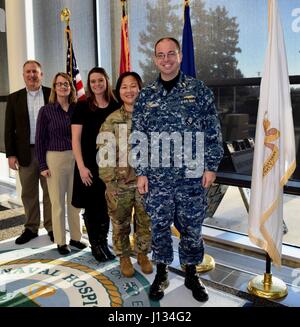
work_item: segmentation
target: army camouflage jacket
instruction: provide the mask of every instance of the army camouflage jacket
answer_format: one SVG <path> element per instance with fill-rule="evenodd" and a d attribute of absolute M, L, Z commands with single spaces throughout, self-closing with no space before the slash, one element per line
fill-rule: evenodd
<path fill-rule="evenodd" d="M 223 155 L 223 149 L 220 124 L 214 102 L 214 97 L 212 91 L 201 81 L 191 77 L 187 76 L 181 72 L 177 83 L 169 93 L 164 88 L 159 79 L 141 90 L 135 104 L 132 119 L 132 132 L 141 132 L 146 134 L 150 145 L 152 132 L 159 133 L 167 132 L 169 135 L 174 132 L 179 132 L 183 134 L 186 132 L 201 132 L 203 135 L 203 167 L 200 178 L 204 170 L 216 172 L 219 164 Z M 138 165 L 135 170 L 137 176 L 164 176 L 172 178 L 176 177 L 185 178 L 187 168 L 184 164 L 180 167 L 167 168 L 159 167 L 154 168 L 150 164 L 151 161 L 149 153 L 149 159 L 148 166 Z M 132 142 L 132 148 L 138 145 Z"/>
<path fill-rule="evenodd" d="M 132 118 L 132 114 L 125 111 L 123 105 L 121 108 L 115 111 L 107 117 L 105 121 L 100 128 L 100 132 L 110 132 L 114 134 L 116 142 L 116 167 L 99 167 L 99 176 L 106 184 L 113 183 L 117 185 L 123 184 L 135 186 L 136 182 L 136 176 L 133 168 L 129 165 L 127 160 L 129 152 L 131 147 L 128 143 L 128 139 L 131 132 Z M 125 164 L 120 166 L 120 161 L 125 160 Z M 123 149 L 123 156 L 120 150 L 120 145 Z M 100 149 L 105 145 L 98 145 L 98 148 Z M 120 144 L 120 140 L 122 140 L 122 144 Z"/>

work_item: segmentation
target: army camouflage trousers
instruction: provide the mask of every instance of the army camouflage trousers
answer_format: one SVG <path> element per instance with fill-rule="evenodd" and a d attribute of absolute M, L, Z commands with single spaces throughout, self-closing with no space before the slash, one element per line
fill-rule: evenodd
<path fill-rule="evenodd" d="M 117 256 L 130 256 L 131 250 L 129 237 L 131 230 L 131 223 L 133 210 L 134 208 L 134 213 L 133 218 L 135 222 L 136 230 L 135 248 L 138 253 L 148 254 L 151 249 L 151 225 L 150 218 L 145 211 L 142 198 L 136 187 L 129 187 L 126 185 L 118 185 L 114 191 L 110 189 L 106 191 L 106 197 L 109 214 L 111 218 L 113 229 L 113 244 L 114 250 Z"/>
<path fill-rule="evenodd" d="M 159 263 L 171 264 L 174 258 L 173 251 L 173 245 L 171 231 L 171 225 L 174 224 L 180 233 L 180 238 L 178 251 L 181 264 L 198 264 L 202 262 L 204 253 L 204 249 L 202 237 L 202 224 L 205 217 L 206 207 L 206 192 L 201 183 L 201 179 L 183 179 L 172 181 L 167 183 L 162 178 L 154 181 L 149 178 L 149 191 L 145 197 L 145 209 L 151 218 L 152 226 L 152 242 L 153 260 Z"/>

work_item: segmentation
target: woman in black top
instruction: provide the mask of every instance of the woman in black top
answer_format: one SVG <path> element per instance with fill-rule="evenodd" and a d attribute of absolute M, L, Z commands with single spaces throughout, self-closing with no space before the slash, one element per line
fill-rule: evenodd
<path fill-rule="evenodd" d="M 109 229 L 109 218 L 105 196 L 105 185 L 98 175 L 98 166 L 96 160 L 96 139 L 100 128 L 106 117 L 119 107 L 114 98 L 108 76 L 105 70 L 99 67 L 95 67 L 89 71 L 87 85 L 89 93 L 89 98 L 85 101 L 81 101 L 77 103 L 72 119 L 72 146 L 76 162 L 74 174 L 74 182 L 72 204 L 76 207 L 85 209 L 83 216 L 89 239 L 91 245 L 92 253 L 96 260 L 101 261 L 114 259 L 115 257 L 110 251 L 107 245 L 107 237 Z"/>

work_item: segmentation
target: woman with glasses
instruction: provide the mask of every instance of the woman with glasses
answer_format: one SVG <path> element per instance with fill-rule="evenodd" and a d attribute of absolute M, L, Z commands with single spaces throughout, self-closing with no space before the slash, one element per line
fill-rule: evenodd
<path fill-rule="evenodd" d="M 47 178 L 47 182 L 51 204 L 52 212 L 52 220 L 54 239 L 60 254 L 65 255 L 71 252 L 70 248 L 66 243 L 65 203 L 67 199 L 67 215 L 71 240 L 70 245 L 78 249 L 83 249 L 87 246 L 80 241 L 82 236 L 80 223 L 79 210 L 71 205 L 73 186 L 73 175 L 75 160 L 72 152 L 71 135 L 71 117 L 73 113 L 76 100 L 76 93 L 71 80 L 67 74 L 60 72 L 55 75 L 53 80 L 49 103 L 41 108 L 38 115 L 36 130 L 36 137 L 35 141 L 36 147 L 36 152 L 39 163 L 39 168 L 42 175 Z"/>
<path fill-rule="evenodd" d="M 73 150 L 76 161 L 74 176 L 74 183 L 72 204 L 78 208 L 84 208 L 84 212 L 83 217 L 91 246 L 92 253 L 96 260 L 100 262 L 114 259 L 115 257 L 108 248 L 107 239 L 109 228 L 109 219 L 105 195 L 105 185 L 98 175 L 98 166 L 96 160 L 97 149 L 96 148 L 96 139 L 100 128 L 106 117 L 112 113 L 118 106 L 114 98 L 108 76 L 105 70 L 100 67 L 95 67 L 89 71 L 87 85 L 89 96 L 87 100 L 78 102 L 72 119 L 72 142 Z"/>

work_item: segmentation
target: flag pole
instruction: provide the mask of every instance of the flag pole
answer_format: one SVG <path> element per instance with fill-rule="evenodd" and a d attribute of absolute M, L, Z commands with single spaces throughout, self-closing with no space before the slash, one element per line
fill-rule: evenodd
<path fill-rule="evenodd" d="M 193 77 L 196 77 L 194 57 L 192 30 L 190 19 L 190 10 L 189 6 L 190 2 L 189 0 L 183 0 L 183 15 L 184 21 L 182 42 L 183 62 L 182 60 L 181 68 L 182 72 Z M 197 265 L 196 269 L 198 273 L 203 273 L 211 270 L 215 268 L 215 261 L 213 257 L 205 253 L 202 262 Z M 179 225 L 178 227 L 175 221 L 171 228 L 172 235 L 180 239 L 180 234 Z M 185 265 L 181 265 L 181 269 L 185 272 Z"/>
<path fill-rule="evenodd" d="M 271 274 L 271 259 L 268 253 L 266 251 L 266 274 Z"/>
<path fill-rule="evenodd" d="M 67 8 L 65 8 L 61 10 L 61 20 L 63 23 L 64 21 L 66 25 L 65 34 L 65 40 L 67 40 L 67 33 L 69 33 L 69 35 L 70 43 L 72 44 L 71 34 L 70 25 L 70 21 L 71 11 Z M 70 64 L 72 67 L 72 52 L 71 50 L 70 57 Z M 72 72 L 71 70 L 71 79 L 73 79 Z"/>
<path fill-rule="evenodd" d="M 61 10 L 61 22 L 65 22 L 66 26 L 65 31 L 65 40 L 67 44 L 66 49 L 67 49 L 66 64 L 66 73 L 69 75 L 72 80 L 72 82 L 76 91 L 77 101 L 86 100 L 84 87 L 77 64 L 73 48 L 72 31 L 71 33 L 70 23 L 71 11 L 67 8 L 65 8 Z"/>
<path fill-rule="evenodd" d="M 271 259 L 268 253 L 266 253 L 266 272 L 262 275 L 257 276 L 250 280 L 247 288 L 250 293 L 262 298 L 273 299 L 277 299 L 285 297 L 289 293 L 286 284 L 280 279 L 276 277 L 272 276 L 271 269 Z"/>

